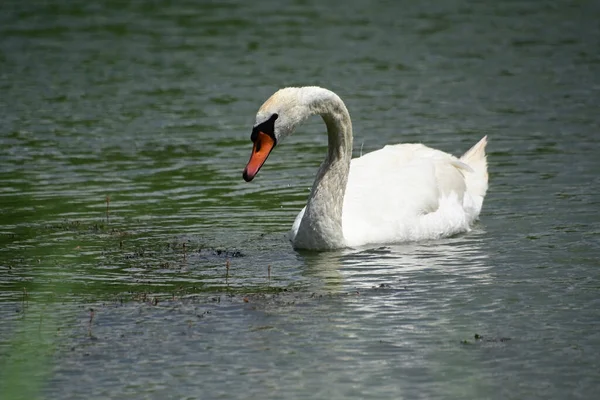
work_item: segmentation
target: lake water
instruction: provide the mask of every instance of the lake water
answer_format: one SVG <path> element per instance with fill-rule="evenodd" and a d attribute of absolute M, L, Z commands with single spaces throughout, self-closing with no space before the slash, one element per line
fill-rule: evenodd
<path fill-rule="evenodd" d="M 188 2 L 57 1 L 8 1 L 0 6 L 0 380 L 6 398 L 91 399 L 239 398 L 402 399 L 590 399 L 600 390 L 600 9 L 598 2 L 336 1 Z M 318 253 L 295 252 L 284 236 L 307 198 L 316 169 L 326 153 L 325 125 L 316 117 L 275 150 L 256 179 L 246 184 L 240 176 L 251 151 L 250 133 L 258 106 L 279 87 L 316 84 L 334 90 L 346 103 L 353 118 L 355 156 L 392 143 L 417 141 L 459 155 L 487 133 L 490 187 L 478 225 L 468 234 L 440 241 Z"/>

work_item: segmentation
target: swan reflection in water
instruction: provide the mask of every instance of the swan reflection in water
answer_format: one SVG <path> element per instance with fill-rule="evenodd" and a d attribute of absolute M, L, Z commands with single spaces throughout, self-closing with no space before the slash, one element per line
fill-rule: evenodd
<path fill-rule="evenodd" d="M 405 288 L 412 290 L 422 290 L 424 282 L 445 284 L 448 288 L 456 283 L 462 285 L 468 282 L 481 284 L 490 284 L 493 278 L 490 272 L 489 255 L 484 249 L 483 231 L 475 229 L 469 233 L 456 237 L 427 242 L 398 244 L 364 249 L 358 248 L 327 252 L 299 252 L 298 256 L 306 265 L 305 275 L 320 278 L 324 290 L 333 292 L 379 288 Z"/>

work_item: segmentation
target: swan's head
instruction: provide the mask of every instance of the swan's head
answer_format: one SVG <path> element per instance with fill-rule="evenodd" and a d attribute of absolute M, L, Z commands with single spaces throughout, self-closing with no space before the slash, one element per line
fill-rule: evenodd
<path fill-rule="evenodd" d="M 254 178 L 268 157 L 270 153 L 279 141 L 292 133 L 296 125 L 307 117 L 306 107 L 302 107 L 302 92 L 303 88 L 286 88 L 278 91 L 274 94 L 262 105 L 257 114 L 256 121 L 252 130 L 251 137 L 253 144 L 253 148 L 250 159 L 243 173 L 244 180 L 248 182 Z"/>

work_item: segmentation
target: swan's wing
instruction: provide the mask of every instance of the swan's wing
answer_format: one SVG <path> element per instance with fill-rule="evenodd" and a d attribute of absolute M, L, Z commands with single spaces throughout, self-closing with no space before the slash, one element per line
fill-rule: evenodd
<path fill-rule="evenodd" d="M 296 217 L 291 229 L 288 233 L 288 239 L 293 242 L 296 236 L 301 222 L 305 212 L 306 208 L 306 205 L 298 214 Z"/>
<path fill-rule="evenodd" d="M 343 214 L 344 235 L 348 241 L 352 243 L 352 235 L 373 237 L 375 242 L 380 235 L 383 240 L 393 236 L 406 227 L 417 226 L 416 220 L 421 216 L 434 212 L 439 208 L 441 199 L 448 196 L 456 196 L 461 203 L 466 189 L 463 171 L 467 171 L 470 167 L 451 155 L 419 144 L 388 145 L 381 149 L 352 160 L 347 188 L 344 199 Z"/>
<path fill-rule="evenodd" d="M 433 165 L 436 183 L 440 196 L 448 196 L 452 193 L 456 194 L 460 200 L 462 199 L 466 190 L 465 175 L 474 172 L 471 166 L 450 154 L 419 144 L 403 144 L 399 145 L 386 146 L 384 149 L 389 150 L 394 155 L 408 164 L 416 162 L 421 163 L 432 163 Z"/>

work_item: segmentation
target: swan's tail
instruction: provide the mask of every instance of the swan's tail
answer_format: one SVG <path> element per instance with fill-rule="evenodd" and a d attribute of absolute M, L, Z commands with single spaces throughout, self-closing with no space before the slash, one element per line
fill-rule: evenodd
<path fill-rule="evenodd" d="M 465 153 L 459 160 L 468 165 L 473 169 L 473 173 L 467 173 L 465 179 L 468 192 L 482 202 L 488 188 L 488 182 L 487 163 L 485 149 L 487 142 L 487 136 L 485 136 L 476 144 Z"/>

